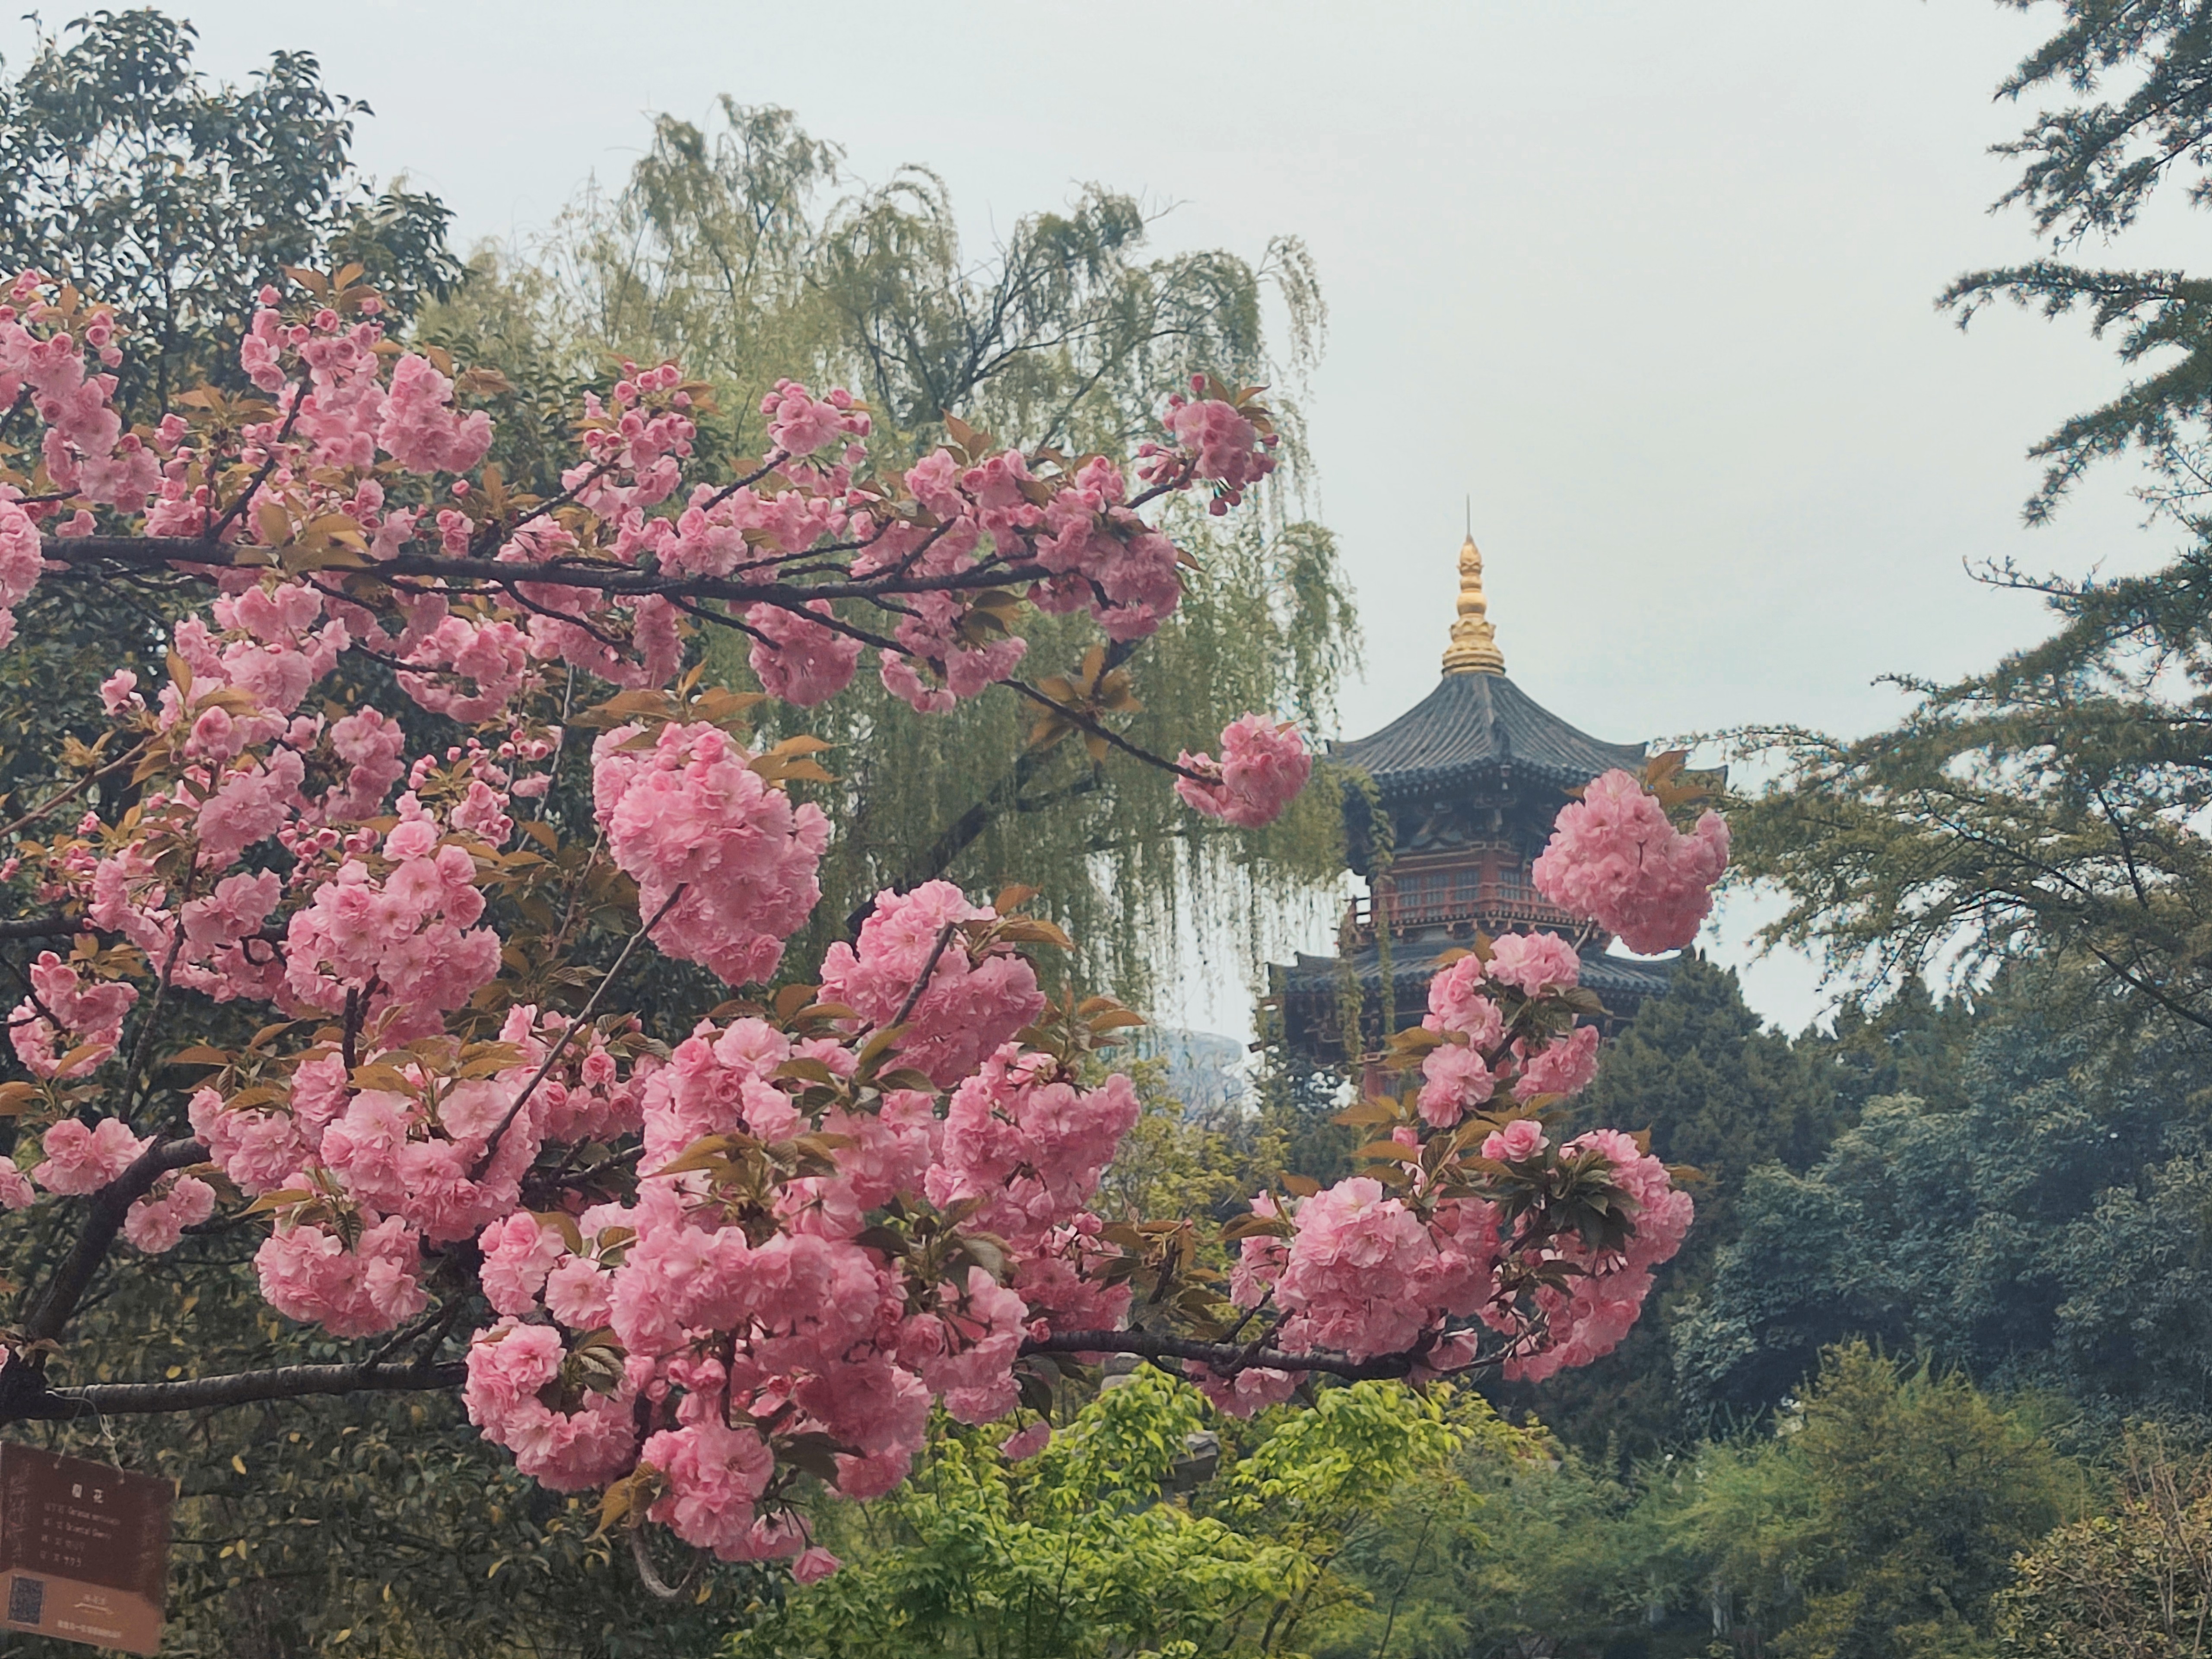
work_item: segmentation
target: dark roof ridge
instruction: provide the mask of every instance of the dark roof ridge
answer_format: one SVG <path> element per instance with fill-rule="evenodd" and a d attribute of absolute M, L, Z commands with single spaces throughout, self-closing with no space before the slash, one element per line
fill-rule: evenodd
<path fill-rule="evenodd" d="M 1546 709 L 1504 674 L 1447 674 L 1427 698 L 1373 734 L 1332 745 L 1331 759 L 1369 773 L 1385 797 L 1450 787 L 1492 769 L 1509 767 L 1571 787 L 1615 767 L 1639 771 L 1648 751 L 1644 744 L 1614 744 L 1592 737 Z"/>

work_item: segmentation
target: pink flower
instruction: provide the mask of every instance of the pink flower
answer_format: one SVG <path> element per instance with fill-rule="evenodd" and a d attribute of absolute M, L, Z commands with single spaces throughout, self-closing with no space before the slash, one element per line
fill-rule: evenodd
<path fill-rule="evenodd" d="M 1311 771 L 1311 757 L 1294 727 L 1246 714 L 1221 733 L 1222 760 L 1217 764 L 1209 755 L 1182 752 L 1177 763 L 1212 781 L 1179 778 L 1175 786 L 1177 795 L 1195 811 L 1243 828 L 1258 828 L 1273 822 L 1304 787 Z"/>
<path fill-rule="evenodd" d="M 529 1311 L 544 1289 L 548 1273 L 566 1255 L 560 1234 L 527 1212 L 519 1211 L 486 1226 L 477 1242 L 484 1259 L 478 1279 L 495 1312 L 515 1316 Z"/>
<path fill-rule="evenodd" d="M 842 1565 L 839 1559 L 828 1550 L 818 1547 L 811 1547 L 801 1553 L 793 1562 L 792 1575 L 795 1582 L 803 1586 L 813 1584 L 834 1574 Z"/>
<path fill-rule="evenodd" d="M 1612 1351 L 1632 1328 L 1651 1288 L 1653 1270 L 1676 1253 L 1694 1214 L 1691 1199 L 1676 1187 L 1658 1159 L 1639 1152 L 1632 1139 L 1617 1131 L 1597 1130 L 1575 1139 L 1562 1150 L 1570 1155 L 1586 1149 L 1599 1151 L 1613 1164 L 1613 1180 L 1633 1206 L 1634 1231 L 1624 1252 L 1596 1254 L 1571 1235 L 1553 1241 L 1557 1255 L 1579 1271 L 1557 1286 L 1543 1286 L 1535 1296 L 1544 1320 L 1541 1342 L 1524 1346 L 1504 1368 L 1508 1377 L 1537 1382 L 1567 1367 L 1586 1364 Z"/>
<path fill-rule="evenodd" d="M 1549 1143 L 1540 1122 L 1533 1118 L 1517 1119 L 1486 1137 L 1481 1146 L 1481 1156 L 1496 1161 L 1513 1163 L 1524 1162 L 1539 1155 Z"/>
<path fill-rule="evenodd" d="M 333 1335 L 349 1339 L 386 1331 L 422 1310 L 428 1299 L 416 1278 L 421 1261 L 418 1237 L 401 1219 L 392 1216 L 365 1228 L 350 1249 L 336 1233 L 313 1223 L 281 1225 L 262 1244 L 254 1259 L 264 1297 L 276 1310 L 293 1319 L 320 1324 Z"/>
<path fill-rule="evenodd" d="M 750 649 L 749 662 L 766 690 L 784 701 L 800 707 L 811 707 L 842 691 L 852 680 L 861 649 L 861 642 L 786 607 L 760 603 L 746 611 L 746 623 L 758 635 Z M 823 617 L 833 614 L 828 601 L 816 601 L 808 608 Z"/>
<path fill-rule="evenodd" d="M 213 1213 L 216 1198 L 214 1188 L 196 1176 L 179 1176 L 169 1184 L 166 1192 L 149 1194 L 137 1200 L 125 1215 L 124 1234 L 131 1245 L 148 1254 L 165 1253 L 177 1245 L 187 1228 L 205 1222 Z"/>
<path fill-rule="evenodd" d="M 188 1113 L 195 1134 L 207 1148 L 209 1157 L 240 1190 L 255 1196 L 283 1188 L 291 1176 L 306 1166 L 312 1149 L 291 1112 L 230 1109 L 216 1089 L 204 1087 L 191 1097 Z M 300 1091 L 295 1083 L 295 1103 Z"/>
<path fill-rule="evenodd" d="M 518 1468 L 555 1492 L 575 1492 L 599 1486 L 621 1473 L 635 1454 L 638 1438 L 633 1419 L 634 1388 L 625 1370 L 610 1393 L 580 1389 L 570 1409 L 548 1403 L 544 1395 L 558 1383 L 567 1356 L 559 1333 L 547 1326 L 504 1320 L 477 1335 L 469 1350 L 463 1397 L 470 1416 L 488 1438 L 515 1453 Z"/>
<path fill-rule="evenodd" d="M 1467 1036 L 1476 1053 L 1486 1054 L 1496 1047 L 1504 1036 L 1503 1013 L 1485 991 L 1490 971 L 1482 961 L 1470 954 L 1456 960 L 1431 979 L 1428 994 L 1429 1012 L 1423 1023 L 1429 1030 L 1457 1032 Z"/>
<path fill-rule="evenodd" d="M 94 1193 L 122 1176 L 152 1143 L 150 1139 L 133 1135 L 123 1120 L 109 1117 L 90 1128 L 76 1118 L 66 1118 L 48 1127 L 42 1138 L 43 1161 L 31 1170 L 32 1179 L 49 1191 L 67 1195 Z"/>
<path fill-rule="evenodd" d="M 903 1006 L 928 965 L 928 982 L 908 1015 L 901 1056 L 944 1088 L 955 1085 L 1042 1011 L 1046 1004 L 1030 963 L 1006 945 L 977 954 L 962 930 L 997 919 L 991 907 L 972 905 L 954 884 L 938 879 L 903 895 L 884 890 L 858 936 L 858 950 L 839 940 L 824 955 L 821 972 L 824 998 L 849 1005 L 872 1024 L 888 1024 Z M 939 940 L 947 927 L 953 931 L 940 950 Z"/>
<path fill-rule="evenodd" d="M 489 447 L 492 434 L 488 415 L 480 410 L 463 417 L 449 408 L 454 386 L 424 358 L 409 352 L 395 362 L 375 441 L 410 471 L 424 474 L 470 471 L 483 459 Z"/>
<path fill-rule="evenodd" d="M 774 1467 L 770 1450 L 751 1427 L 731 1428 L 718 1417 L 653 1434 L 645 1443 L 641 1460 L 661 1474 L 665 1487 L 648 1513 L 685 1541 L 731 1560 L 758 1558 L 753 1545 L 754 1504 L 764 1492 Z"/>
<path fill-rule="evenodd" d="M 1576 1095 L 1588 1086 L 1596 1073 L 1600 1036 L 1596 1026 L 1583 1025 L 1524 1060 L 1516 1091 L 1525 1099 L 1539 1094 Z"/>
<path fill-rule="evenodd" d="M 804 385 L 785 378 L 760 403 L 761 412 L 769 417 L 769 441 L 779 449 L 793 457 L 805 457 L 831 443 L 868 435 L 871 423 L 866 413 L 854 409 L 849 394 L 836 389 L 824 399 L 816 399 Z"/>
<path fill-rule="evenodd" d="M 1053 1431 L 1049 1421 L 1040 1419 L 1007 1436 L 1000 1444 L 1000 1455 L 1011 1462 L 1024 1461 L 1041 1452 L 1051 1441 Z"/>
<path fill-rule="evenodd" d="M 1275 1295 L 1279 1304 L 1296 1316 L 1298 1329 L 1290 1337 L 1340 1350 L 1355 1359 L 1403 1351 L 1415 1341 L 1428 1322 L 1427 1283 L 1436 1267 L 1436 1249 L 1428 1231 L 1400 1200 L 1384 1197 L 1381 1183 L 1369 1177 L 1351 1177 L 1302 1201 L 1294 1216 L 1296 1231 Z"/>
<path fill-rule="evenodd" d="M 27 599 L 45 568 L 39 529 L 26 511 L 13 501 L 0 501 L 0 648 L 12 641 L 15 627 L 13 608 Z"/>
<path fill-rule="evenodd" d="M 31 965 L 28 973 L 33 995 L 16 1006 L 9 1017 L 9 1041 L 18 1058 L 34 1076 L 49 1079 L 82 1077 L 99 1067 L 120 1042 L 122 1020 L 138 999 L 136 988 L 120 981 L 83 982 L 76 968 L 52 951 L 45 951 Z"/>
<path fill-rule="evenodd" d="M 941 1208 L 970 1199 L 981 1200 L 975 1223 L 1022 1247 L 1037 1248 L 1091 1198 L 1117 1146 L 1141 1114 L 1140 1103 L 1126 1073 L 1109 1073 L 1095 1089 L 1082 1089 L 1048 1055 L 1025 1053 L 1008 1043 L 957 1088 L 946 1113 L 939 1156 L 924 1179 L 927 1196 Z"/>
<path fill-rule="evenodd" d="M 636 727 L 622 727 L 599 738 L 593 750 L 593 784 L 598 817 L 616 863 L 639 882 L 639 910 L 649 919 L 684 890 L 653 933 L 654 942 L 668 956 L 703 963 L 732 985 L 767 980 L 775 970 L 786 938 L 802 925 L 820 894 L 814 873 L 829 834 L 827 820 L 812 803 L 797 805 L 750 768 L 753 757 L 714 725 L 663 726 L 647 750 L 635 749 Z"/>
<path fill-rule="evenodd" d="M 1488 1101 L 1495 1091 L 1498 1079 L 1485 1064 L 1480 1050 L 1471 1045 L 1447 1043 L 1431 1051 L 1423 1062 L 1424 1085 L 1419 1095 L 1418 1108 L 1424 1120 L 1437 1128 L 1448 1128 L 1458 1123 L 1468 1109 Z"/>
<path fill-rule="evenodd" d="M 1710 811 L 1702 815 L 1689 835 L 1674 831 L 1658 800 L 1626 771 L 1613 770 L 1590 782 L 1581 801 L 1571 802 L 1559 813 L 1552 840 L 1532 867 L 1533 878 L 1545 896 L 1577 915 L 1587 916 L 1620 938 L 1631 950 L 1647 954 L 1680 948 L 1690 943 L 1711 905 L 1711 890 L 1727 866 L 1729 837 L 1724 821 Z"/>
<path fill-rule="evenodd" d="M 118 715 L 133 708 L 143 708 L 144 700 L 136 692 L 137 676 L 132 671 L 118 671 L 101 682 L 100 690 L 104 709 L 111 716 Z"/>
<path fill-rule="evenodd" d="M 1532 998 L 1552 991 L 1572 988 L 1578 981 L 1579 957 L 1570 944 L 1554 933 L 1538 932 L 1505 934 L 1494 941 L 1488 976 L 1500 983 L 1517 988 Z"/>

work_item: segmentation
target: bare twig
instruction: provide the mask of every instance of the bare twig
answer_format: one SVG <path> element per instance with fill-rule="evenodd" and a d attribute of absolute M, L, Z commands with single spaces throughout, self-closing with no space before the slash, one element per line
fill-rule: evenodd
<path fill-rule="evenodd" d="M 495 1155 L 502 1136 L 534 1092 L 560 1060 L 576 1032 L 588 1024 L 605 994 L 636 947 L 666 915 L 688 887 L 688 884 L 678 884 L 651 919 L 632 933 L 579 1014 L 565 1027 L 547 1054 L 546 1058 L 491 1133 L 471 1173 L 471 1179 L 480 1179 Z"/>
<path fill-rule="evenodd" d="M 929 955 L 890 1024 L 895 1026 L 902 1024 L 910 1015 L 923 994 L 939 962 L 957 931 L 958 923 L 947 921 L 940 929 Z"/>
<path fill-rule="evenodd" d="M 106 765 L 82 776 L 5 825 L 0 825 L 0 838 L 7 837 L 43 817 L 47 813 L 71 799 L 93 785 L 137 761 L 146 750 L 146 743 L 143 740 Z"/>

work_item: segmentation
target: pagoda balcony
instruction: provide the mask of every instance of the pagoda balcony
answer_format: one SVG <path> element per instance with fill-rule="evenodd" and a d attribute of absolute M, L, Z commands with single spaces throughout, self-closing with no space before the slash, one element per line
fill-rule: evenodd
<path fill-rule="evenodd" d="M 1382 911 L 1394 938 L 1418 930 L 1438 927 L 1472 933 L 1478 929 L 1492 935 L 1520 927 L 1569 933 L 1577 931 L 1574 917 L 1539 898 L 1466 897 L 1454 895 L 1433 899 L 1401 894 L 1386 900 Z M 1374 895 L 1356 895 L 1345 918 L 1352 934 L 1362 944 L 1373 944 L 1376 932 L 1376 908 Z"/>

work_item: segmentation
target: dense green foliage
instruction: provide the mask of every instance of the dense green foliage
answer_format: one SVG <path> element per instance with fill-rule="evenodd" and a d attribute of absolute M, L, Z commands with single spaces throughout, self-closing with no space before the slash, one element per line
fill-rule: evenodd
<path fill-rule="evenodd" d="M 445 246 L 448 212 L 436 198 L 397 187 L 376 191 L 350 166 L 354 118 L 368 107 L 326 90 L 314 57 L 281 51 L 243 87 L 212 82 L 192 67 L 193 27 L 149 9 L 81 18 L 60 37 L 43 35 L 20 72 L 0 84 L 0 266 L 43 269 L 112 304 L 134 333 L 118 403 L 145 419 L 203 380 L 243 385 L 234 358 L 246 298 L 290 265 L 359 262 L 400 319 L 452 289 L 461 271 Z"/>
<path fill-rule="evenodd" d="M 1990 1597 L 2008 1583 L 2012 1554 L 2077 1510 L 2083 1495 L 2081 1471 L 2047 1445 L 2045 1422 L 2031 1403 L 1991 1399 L 1960 1376 L 1899 1364 L 1857 1344 L 1833 1350 L 1774 1430 L 1641 1464 L 1625 1480 L 1572 1456 L 1549 1468 L 1517 1471 L 1489 1526 L 1500 1547 L 1476 1561 L 1468 1589 L 1487 1654 L 1550 1636 L 1565 1651 L 1708 1652 L 1707 1643 L 1806 1659 L 1855 1659 L 1977 1651 L 1990 1625 Z"/>
<path fill-rule="evenodd" d="M 2110 1513 L 2087 1516 L 2055 1530 L 2018 1562 L 2014 1583 L 1996 1597 L 1999 1651 L 2004 1659 L 2189 1659 L 2204 1652 L 2212 1630 L 2212 1466 L 2154 1431 L 2132 1434 L 2123 1449 L 2118 1494 Z"/>
<path fill-rule="evenodd" d="M 1147 1370 L 1097 1394 L 1030 1462 L 1010 1464 L 991 1444 L 1006 1429 L 975 1431 L 940 1425 L 922 1474 L 907 1487 L 862 1511 L 825 1514 L 824 1529 L 856 1562 L 817 1589 L 792 1595 L 778 1614 L 733 1644 L 733 1659 L 853 1659 L 890 1652 L 995 1659 L 1103 1659 L 1112 1655 L 1254 1656 L 1304 1652 L 1311 1635 L 1374 1607 L 1372 1593 L 1336 1569 L 1352 1545 L 1366 1538 L 1365 1566 L 1384 1566 L 1376 1510 L 1418 1490 L 1449 1503 L 1465 1489 L 1452 1459 L 1474 1443 L 1490 1458 L 1514 1456 L 1522 1443 L 1476 1402 L 1368 1382 L 1322 1392 L 1311 1409 L 1279 1413 L 1221 1454 L 1218 1474 L 1193 1455 L 1210 1419 L 1195 1391 Z"/>
<path fill-rule="evenodd" d="M 1824 1345 L 1857 1333 L 1969 1368 L 1978 1376 L 2061 1389 L 2099 1409 L 2201 1413 L 2212 1382 L 2212 1331 L 2194 1313 L 2194 1261 L 2208 1243 L 2191 1201 L 2205 1181 L 2197 1092 L 2206 1075 L 2199 1047 L 2137 1048 L 2116 1060 L 2084 1032 L 2053 1021 L 2047 992 L 2022 975 L 1999 987 L 1957 1059 L 1965 1100 L 1946 1108 L 1906 1093 L 1875 1098 L 1809 1170 L 1771 1167 L 1753 1176 L 1741 1203 L 1741 1237 L 1721 1252 L 1710 1292 L 1676 1326 L 1676 1358 L 1686 1392 L 1695 1401 L 1760 1410 L 1785 1393 Z"/>
<path fill-rule="evenodd" d="M 1987 1395 L 1960 1375 L 1887 1359 L 1861 1344 L 1834 1349 L 1776 1427 L 1613 1472 L 1532 1431 L 1510 1431 L 1470 1398 L 1368 1383 L 1322 1391 L 1312 1410 L 1275 1413 L 1247 1428 L 1211 1419 L 1182 1387 L 1141 1372 L 1071 1416 L 1043 1455 L 1010 1465 L 990 1443 L 1003 1432 L 940 1428 L 914 1485 L 881 1503 L 823 1516 L 848 1566 L 821 1586 L 798 1591 L 730 1647 L 733 1659 L 823 1659 L 879 1653 L 976 1656 L 1308 1654 L 1315 1659 L 1496 1659 L 1529 1655 L 1773 1653 L 1785 1659 L 1920 1659 L 1988 1653 L 1999 1616 L 2025 1627 L 2013 1561 L 2055 1527 L 2078 1525 L 2096 1490 L 2094 1471 L 2051 1448 L 2049 1419 L 2034 1401 Z M 1211 1475 L 1186 1439 L 1211 1427 L 1227 1442 Z"/>

